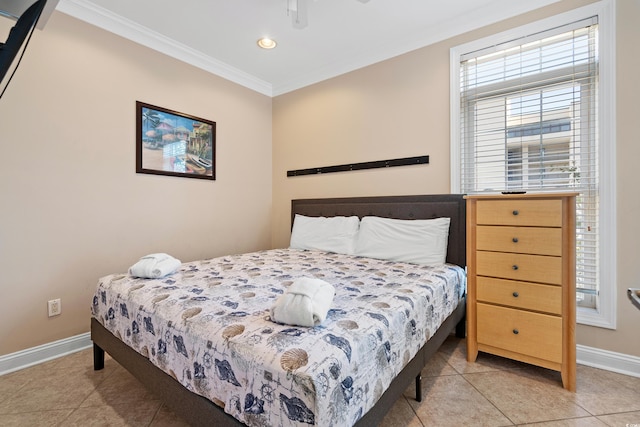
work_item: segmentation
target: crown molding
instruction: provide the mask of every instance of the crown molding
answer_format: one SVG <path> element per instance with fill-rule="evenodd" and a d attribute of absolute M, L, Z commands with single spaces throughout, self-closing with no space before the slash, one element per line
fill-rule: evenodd
<path fill-rule="evenodd" d="M 127 39 L 134 42 L 201 69 L 267 96 L 272 96 L 272 85 L 247 73 L 185 45 L 89 2 L 84 0 L 59 0 L 56 10 Z"/>
<path fill-rule="evenodd" d="M 271 97 L 293 91 L 415 50 L 482 27 L 555 3 L 561 0 L 538 0 L 534 2 L 525 2 L 509 0 L 497 0 L 482 9 L 472 11 L 451 21 L 442 22 L 435 27 L 431 26 L 422 31 L 405 36 L 401 39 L 394 39 L 376 49 L 373 53 L 355 53 L 346 60 L 333 62 L 312 72 L 293 78 L 271 83 L 267 82 L 154 31 L 96 5 L 86 0 L 59 0 L 56 10 L 142 45 L 226 79 L 245 87 Z"/>
<path fill-rule="evenodd" d="M 488 6 L 472 11 L 453 20 L 440 22 L 436 27 L 431 26 L 418 33 L 414 33 L 402 39 L 396 38 L 376 47 L 375 52 L 356 53 L 347 60 L 333 63 L 303 76 L 285 81 L 273 83 L 273 97 L 289 92 L 389 59 L 445 40 L 543 7 L 556 3 L 561 0 L 539 0 L 535 2 L 527 2 L 507 0 L 497 0 Z"/>

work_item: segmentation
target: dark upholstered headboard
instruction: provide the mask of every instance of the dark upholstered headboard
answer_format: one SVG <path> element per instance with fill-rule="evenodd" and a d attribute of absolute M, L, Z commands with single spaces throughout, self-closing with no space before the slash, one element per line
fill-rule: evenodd
<path fill-rule="evenodd" d="M 466 202 L 462 195 L 452 194 L 442 195 L 388 196 L 344 198 L 312 199 L 304 199 L 292 200 L 292 207 L 291 211 L 292 223 L 296 213 L 312 217 L 351 216 L 355 215 L 361 218 L 365 216 L 374 216 L 401 219 L 429 219 L 441 217 L 447 217 L 451 218 L 446 262 L 464 267 L 466 266 Z"/>

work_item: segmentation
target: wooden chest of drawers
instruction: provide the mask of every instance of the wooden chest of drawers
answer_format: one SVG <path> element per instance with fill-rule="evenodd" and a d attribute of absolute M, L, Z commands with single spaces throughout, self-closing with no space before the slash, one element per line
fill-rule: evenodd
<path fill-rule="evenodd" d="M 575 319 L 575 193 L 541 194 L 520 195 L 467 195 L 467 279 L 468 285 L 467 308 L 467 358 L 471 363 L 477 359 L 478 350 L 560 371 L 564 388 L 575 391 L 576 371 Z"/>

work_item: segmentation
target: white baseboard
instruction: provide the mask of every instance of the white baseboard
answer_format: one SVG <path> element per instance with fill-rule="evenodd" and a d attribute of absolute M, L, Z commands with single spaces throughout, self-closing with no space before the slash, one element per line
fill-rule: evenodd
<path fill-rule="evenodd" d="M 6 374 L 61 357 L 83 350 L 92 346 L 92 342 L 90 338 L 90 333 L 86 333 L 27 349 L 6 355 L 0 357 L 0 376 Z"/>
<path fill-rule="evenodd" d="M 636 377 L 640 377 L 640 357 L 633 356 L 585 346 L 581 345 L 577 345 L 577 363 L 580 364 L 623 374 Z"/>
<path fill-rule="evenodd" d="M 0 375 L 6 374 L 67 355 L 91 347 L 90 332 L 79 335 L 6 355 L 0 357 Z M 640 377 L 640 357 L 633 356 L 585 346 L 577 344 L 577 363 L 584 365 L 619 373 L 636 377 Z"/>

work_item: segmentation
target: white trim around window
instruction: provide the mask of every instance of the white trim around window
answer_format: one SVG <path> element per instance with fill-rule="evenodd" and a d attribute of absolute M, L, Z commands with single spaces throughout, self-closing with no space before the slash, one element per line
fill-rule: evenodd
<path fill-rule="evenodd" d="M 491 36 L 454 47 L 450 51 L 450 68 L 451 96 L 450 101 L 451 169 L 451 193 L 461 192 L 460 150 L 460 61 L 463 54 L 506 42 L 597 15 L 599 26 L 599 53 L 600 57 L 599 84 L 599 112 L 600 211 L 600 250 L 599 303 L 597 309 L 579 308 L 577 314 L 578 323 L 612 329 L 616 328 L 617 269 L 616 260 L 616 220 L 615 216 L 616 196 L 616 178 L 615 173 L 616 149 L 615 54 L 615 0 L 604 0 Z"/>

